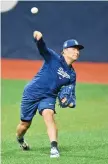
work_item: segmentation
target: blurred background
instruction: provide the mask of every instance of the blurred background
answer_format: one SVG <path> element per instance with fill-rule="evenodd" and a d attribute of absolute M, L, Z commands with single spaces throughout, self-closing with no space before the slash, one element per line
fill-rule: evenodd
<path fill-rule="evenodd" d="M 57 2 L 57 1 L 38 2 L 34 1 L 19 1 L 12 9 L 7 11 L 2 9 L 1 20 L 1 47 L 2 45 L 1 54 L 2 58 L 11 58 L 30 59 L 37 60 L 42 59 L 37 50 L 34 43 L 32 35 L 34 30 L 38 30 L 42 32 L 45 40 L 48 46 L 53 49 L 59 53 L 62 49 L 63 42 L 69 39 L 73 38 L 86 47 L 78 61 L 101 62 L 108 62 L 108 6 L 108 2 L 96 1 L 95 2 L 91 1 L 62 1 Z M 38 13 L 33 15 L 30 11 L 33 6 L 35 6 L 39 9 Z M 8 6 L 9 8 L 9 3 Z"/>
<path fill-rule="evenodd" d="M 42 164 L 73 164 L 108 164 L 108 1 L 5 1 L 1 1 L 1 72 L 1 94 L 2 92 L 1 103 L 2 115 L 1 120 L 2 134 L 1 132 L 2 150 L 2 164 L 35 164 L 33 163 Z M 32 125 L 27 134 L 26 139 L 29 143 L 31 147 L 31 151 L 23 153 L 20 150 L 17 144 L 15 136 L 16 131 L 16 127 L 20 119 L 20 104 L 24 86 L 29 82 L 42 66 L 43 61 L 37 49 L 33 39 L 33 30 L 38 30 L 42 32 L 47 46 L 59 53 L 61 52 L 64 41 L 71 39 L 76 39 L 80 44 L 84 45 L 85 49 L 81 51 L 81 54 L 79 60 L 73 64 L 75 68 L 77 75 L 76 95 L 77 99 L 75 110 L 67 108 L 62 110 L 56 103 L 56 112 L 57 110 L 56 120 L 59 131 L 59 147 L 61 156 L 59 160 L 49 160 L 49 154 L 50 148 L 45 126 L 42 117 L 40 117 L 38 113 L 34 119 Z M 31 14 L 31 7 L 37 7 L 39 11 L 37 14 Z"/>

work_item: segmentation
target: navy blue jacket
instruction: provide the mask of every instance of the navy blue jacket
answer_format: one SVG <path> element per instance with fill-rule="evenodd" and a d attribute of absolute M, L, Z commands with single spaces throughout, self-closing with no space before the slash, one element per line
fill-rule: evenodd
<path fill-rule="evenodd" d="M 37 46 L 40 54 L 42 55 L 44 59 L 44 63 L 41 69 L 40 70 L 28 84 L 26 85 L 25 90 L 26 94 L 29 94 L 29 97 L 34 100 L 46 97 L 52 97 L 56 98 L 59 91 L 62 86 L 70 84 L 73 84 L 75 88 L 76 80 L 76 74 L 73 68 L 73 67 L 68 66 L 62 54 L 57 54 L 57 53 L 51 49 L 47 48 L 45 43 L 42 38 L 38 41 L 36 41 Z"/>

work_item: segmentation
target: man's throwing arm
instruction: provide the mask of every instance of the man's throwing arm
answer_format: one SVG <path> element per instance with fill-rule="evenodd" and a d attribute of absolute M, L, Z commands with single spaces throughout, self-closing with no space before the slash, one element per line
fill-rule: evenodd
<path fill-rule="evenodd" d="M 37 45 L 38 49 L 40 53 L 46 61 L 50 58 L 49 51 L 43 39 L 42 33 L 38 31 L 34 31 L 33 36 Z"/>

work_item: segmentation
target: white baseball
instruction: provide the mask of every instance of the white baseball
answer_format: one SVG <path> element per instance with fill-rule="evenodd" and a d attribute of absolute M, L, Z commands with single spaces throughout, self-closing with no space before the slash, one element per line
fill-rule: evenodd
<path fill-rule="evenodd" d="M 34 7 L 32 8 L 31 9 L 31 13 L 34 14 L 38 13 L 38 8 Z"/>

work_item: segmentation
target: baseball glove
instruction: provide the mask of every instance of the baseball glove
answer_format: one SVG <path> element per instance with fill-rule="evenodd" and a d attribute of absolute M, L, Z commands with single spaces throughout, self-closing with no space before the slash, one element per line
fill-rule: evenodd
<path fill-rule="evenodd" d="M 73 85 L 70 85 L 62 87 L 59 93 L 58 94 L 58 98 L 60 107 L 64 108 L 68 107 L 73 108 L 76 106 L 76 101 L 75 90 L 75 86 Z M 63 101 L 64 100 L 66 101 Z"/>

